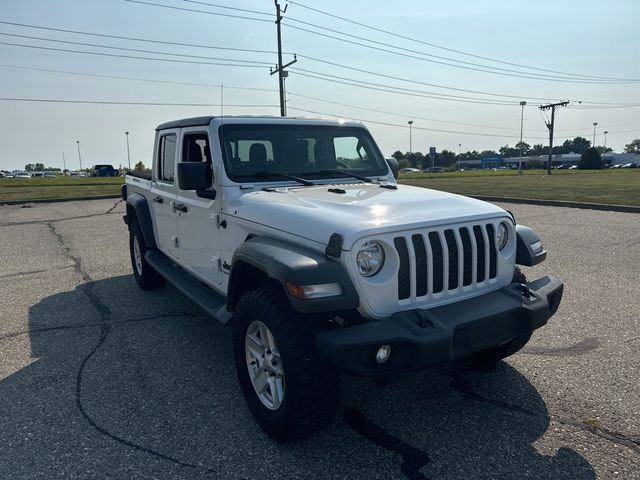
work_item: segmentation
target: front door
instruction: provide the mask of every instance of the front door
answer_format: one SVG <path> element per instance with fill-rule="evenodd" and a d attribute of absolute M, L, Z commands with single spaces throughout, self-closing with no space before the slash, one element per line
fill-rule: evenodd
<path fill-rule="evenodd" d="M 177 190 L 176 202 L 180 207 L 177 213 L 180 242 L 180 251 L 181 265 L 205 282 L 212 284 L 220 284 L 222 280 L 222 268 L 220 258 L 220 227 L 218 223 L 218 214 L 220 210 L 222 192 L 213 190 L 213 169 L 212 169 L 210 189 L 202 192 L 183 190 Z M 211 148 L 208 133 L 202 126 L 182 129 L 179 162 L 203 162 L 212 166 Z"/>
<path fill-rule="evenodd" d="M 156 240 L 161 251 L 171 258 L 179 258 L 179 247 L 177 217 L 175 207 L 177 184 L 175 177 L 177 150 L 178 130 L 168 130 L 159 133 L 157 144 L 155 168 L 152 176 L 151 199 L 150 206 L 153 210 L 153 216 L 156 229 Z"/>

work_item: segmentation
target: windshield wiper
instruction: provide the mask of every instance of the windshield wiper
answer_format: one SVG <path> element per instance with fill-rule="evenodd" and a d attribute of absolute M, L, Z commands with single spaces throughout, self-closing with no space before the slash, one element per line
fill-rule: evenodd
<path fill-rule="evenodd" d="M 339 174 L 351 177 L 362 181 L 366 183 L 372 183 L 372 180 L 368 177 L 353 173 L 348 171 L 335 169 L 327 169 L 316 172 L 320 175 L 335 174 Z"/>
<path fill-rule="evenodd" d="M 316 184 L 311 181 L 297 176 L 291 175 L 287 173 L 274 171 L 266 172 L 268 171 L 259 171 L 251 175 L 257 178 L 267 178 L 273 176 L 278 176 L 290 179 L 296 181 L 301 184 L 307 186 L 313 186 Z"/>

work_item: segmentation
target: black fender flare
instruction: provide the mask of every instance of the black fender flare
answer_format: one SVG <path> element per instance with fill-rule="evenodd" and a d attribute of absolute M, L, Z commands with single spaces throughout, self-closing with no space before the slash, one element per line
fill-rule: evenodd
<path fill-rule="evenodd" d="M 231 266 L 228 293 L 228 309 L 233 311 L 242 293 L 242 265 L 248 265 L 263 272 L 266 276 L 280 284 L 287 295 L 294 310 L 303 313 L 314 313 L 356 309 L 359 305 L 359 297 L 348 274 L 340 263 L 317 251 L 288 242 L 267 237 L 253 237 L 242 244 L 234 253 Z M 286 286 L 287 282 L 302 286 L 332 283 L 339 283 L 342 289 L 342 294 L 338 296 L 303 300 L 290 295 Z"/>
<path fill-rule="evenodd" d="M 538 264 L 545 260 L 547 252 L 543 248 L 542 243 L 537 233 L 531 228 L 521 225 L 516 225 L 516 231 L 517 241 L 516 262 L 517 264 L 527 266 L 533 266 Z M 532 245 L 539 243 L 539 248 L 532 248 Z"/>
<path fill-rule="evenodd" d="M 133 212 L 140 228 L 147 248 L 157 249 L 157 245 L 155 239 L 149 205 L 147 199 L 139 193 L 133 193 L 127 196 L 127 223 L 130 227 L 133 220 Z"/>

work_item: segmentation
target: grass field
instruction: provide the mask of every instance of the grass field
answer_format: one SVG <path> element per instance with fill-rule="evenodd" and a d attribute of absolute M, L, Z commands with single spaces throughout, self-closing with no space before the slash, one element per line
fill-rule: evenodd
<path fill-rule="evenodd" d="M 423 173 L 403 175 L 399 178 L 401 183 L 462 194 L 557 200 L 640 206 L 640 169 L 593 171 L 565 170 L 555 171 L 548 177 L 545 170 L 527 171 L 521 176 L 514 171 L 473 171 L 430 174 Z M 75 198 L 89 196 L 118 194 L 123 178 L 57 177 L 56 178 L 0 179 L 0 201 Z"/>
<path fill-rule="evenodd" d="M 486 195 L 535 199 L 558 200 L 623 205 L 640 206 L 640 169 L 619 169 L 595 171 L 585 170 L 555 170 L 551 176 L 547 176 L 545 170 L 527 171 L 521 176 L 514 171 L 475 171 L 432 174 L 411 174 L 401 176 L 400 183 L 470 195 Z"/>
<path fill-rule="evenodd" d="M 53 199 L 76 198 L 91 196 L 118 194 L 123 181 L 123 177 L 107 177 L 103 178 L 85 177 L 65 177 L 61 176 L 52 178 L 28 178 L 24 179 L 6 178 L 0 179 L 0 201 Z"/>

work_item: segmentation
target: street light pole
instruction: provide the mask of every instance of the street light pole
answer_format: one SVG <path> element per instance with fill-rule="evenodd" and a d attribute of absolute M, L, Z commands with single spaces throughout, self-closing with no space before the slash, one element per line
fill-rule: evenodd
<path fill-rule="evenodd" d="M 458 170 L 460 170 L 460 166 L 461 152 L 461 143 L 458 144 L 459 149 L 458 160 Z"/>
<path fill-rule="evenodd" d="M 607 137 L 608 131 L 605 130 L 604 133 L 604 152 L 602 153 L 606 153 Z"/>
<path fill-rule="evenodd" d="M 597 122 L 594 122 L 593 125 L 594 128 L 593 139 L 592 147 L 595 148 L 596 136 L 596 128 L 598 124 Z"/>
<path fill-rule="evenodd" d="M 522 101 L 520 102 L 521 110 L 521 125 L 520 138 L 519 159 L 519 172 L 521 175 L 522 171 L 522 153 L 523 131 L 523 118 L 524 106 L 526 105 L 526 101 Z"/>
<path fill-rule="evenodd" d="M 409 137 L 410 142 L 410 146 L 409 153 L 412 153 L 412 129 L 413 121 L 411 120 L 409 121 L 408 122 L 409 127 L 410 131 L 410 139 Z"/>
<path fill-rule="evenodd" d="M 79 142 L 77 139 L 76 144 L 77 142 L 78 155 L 79 159 L 80 171 L 82 171 L 82 162 L 80 150 Z"/>
<path fill-rule="evenodd" d="M 129 132 L 127 131 L 125 132 L 126 138 L 127 151 L 128 163 L 128 169 L 131 170 L 130 160 L 130 156 L 129 139 Z"/>

